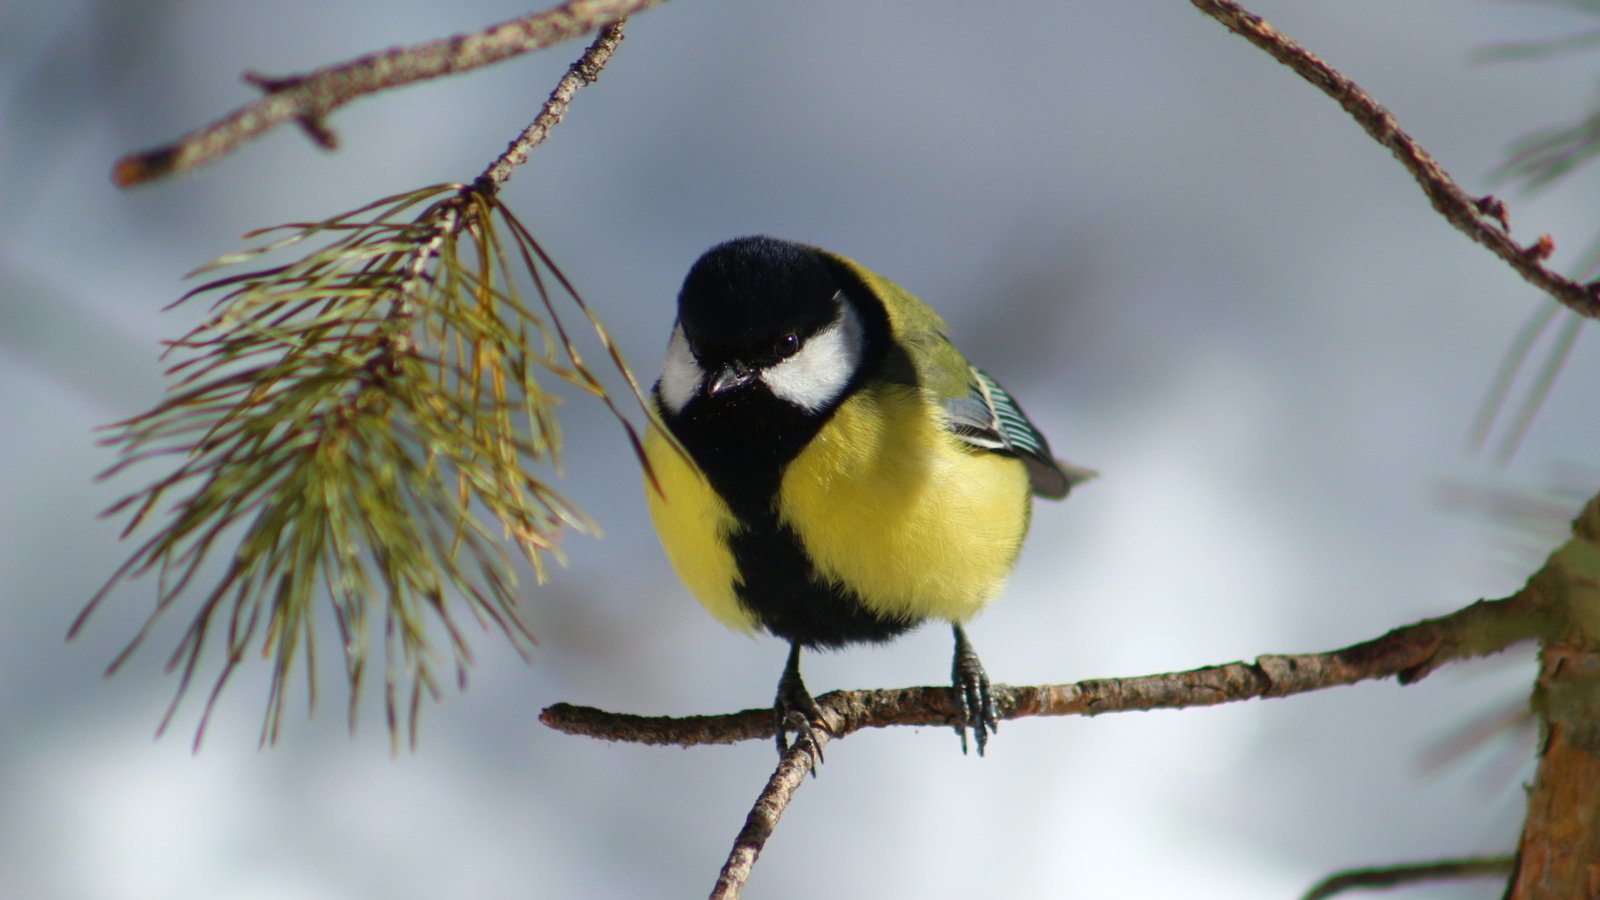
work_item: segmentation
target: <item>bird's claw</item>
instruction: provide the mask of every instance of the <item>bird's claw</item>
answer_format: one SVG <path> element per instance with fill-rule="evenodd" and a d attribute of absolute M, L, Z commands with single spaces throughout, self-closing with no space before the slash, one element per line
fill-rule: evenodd
<path fill-rule="evenodd" d="M 790 750 L 788 736 L 791 731 L 795 734 L 797 743 L 806 744 L 811 758 L 810 770 L 814 777 L 818 765 L 824 761 L 821 740 L 817 731 L 831 735 L 821 707 L 806 689 L 800 676 L 798 665 L 798 645 L 791 652 L 789 663 L 780 681 L 774 704 L 774 734 L 780 757 Z"/>
<path fill-rule="evenodd" d="M 979 659 L 961 627 L 957 624 L 954 628 L 956 642 L 952 670 L 953 688 L 962 719 L 954 726 L 960 736 L 963 755 L 968 752 L 967 730 L 971 730 L 974 736 L 978 755 L 984 756 L 989 735 L 998 731 L 998 714 L 991 692 L 989 679 Z"/>

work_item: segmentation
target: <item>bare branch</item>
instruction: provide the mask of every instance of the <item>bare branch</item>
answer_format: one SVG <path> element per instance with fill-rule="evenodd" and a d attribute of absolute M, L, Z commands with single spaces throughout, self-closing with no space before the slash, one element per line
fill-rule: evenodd
<path fill-rule="evenodd" d="M 387 49 L 301 75 L 272 77 L 249 73 L 245 80 L 265 91 L 265 95 L 208 125 L 184 135 L 173 143 L 122 157 L 113 167 L 112 180 L 121 187 L 129 187 L 193 168 L 215 160 L 282 123 L 298 122 L 319 146 L 332 149 L 337 139 L 324 120 L 331 112 L 361 96 L 446 75 L 470 71 L 582 35 L 659 4 L 663 0 L 570 0 L 550 9 L 503 22 L 475 32 L 407 47 Z"/>
<path fill-rule="evenodd" d="M 1431 882 L 1507 876 L 1512 870 L 1513 858 L 1508 856 L 1475 857 L 1426 863 L 1349 870 L 1332 875 L 1320 882 L 1304 895 L 1302 900 L 1322 900 L 1350 890 L 1363 889 L 1383 889 Z"/>
<path fill-rule="evenodd" d="M 992 688 L 1001 719 L 1008 719 L 1207 706 L 1250 699 L 1287 696 L 1396 675 L 1402 684 L 1413 683 L 1449 661 L 1494 653 L 1520 641 L 1539 637 L 1548 626 L 1542 600 L 1526 591 L 1501 600 L 1481 601 L 1448 615 L 1396 629 L 1376 639 L 1338 650 L 1314 654 L 1261 656 L 1253 662 L 1236 662 L 1181 672 L 1126 678 L 1089 680 L 1073 684 Z M 771 738 L 771 708 L 746 710 L 733 714 L 676 718 L 635 716 L 561 703 L 543 710 L 539 721 L 555 730 L 609 740 L 688 746 Z M 816 699 L 829 718 L 829 730 L 836 739 L 866 727 L 954 725 L 961 713 L 947 686 L 898 689 L 829 692 Z"/>
<path fill-rule="evenodd" d="M 1543 234 L 1525 248 L 1510 237 L 1504 204 L 1493 196 L 1471 198 L 1421 145 L 1401 129 L 1393 114 L 1347 77 L 1255 15 L 1229 0 L 1190 0 L 1195 7 L 1295 71 L 1341 105 L 1375 141 L 1387 147 L 1416 180 L 1436 210 L 1454 226 L 1504 260 L 1526 280 L 1584 317 L 1600 318 L 1600 282 L 1579 284 L 1543 266 L 1554 248 L 1553 238 Z"/>

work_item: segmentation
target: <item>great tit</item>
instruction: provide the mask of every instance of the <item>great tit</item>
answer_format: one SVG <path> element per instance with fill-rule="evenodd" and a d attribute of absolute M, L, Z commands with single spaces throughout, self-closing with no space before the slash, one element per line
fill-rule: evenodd
<path fill-rule="evenodd" d="M 956 727 L 965 753 L 970 728 L 980 756 L 998 722 L 987 676 L 961 625 L 1000 592 L 1030 522 L 1031 494 L 1057 500 L 1092 472 L 1054 460 L 1047 442 L 1005 390 L 956 351 L 938 314 L 900 286 L 837 254 L 760 235 L 722 243 L 702 255 L 686 276 L 661 376 L 652 389 L 654 409 L 675 442 L 651 427 L 643 444 L 654 476 L 645 484 L 649 511 L 671 565 L 687 587 L 718 620 L 737 631 L 765 630 L 791 644 L 774 705 L 776 741 L 781 754 L 791 730 L 821 759 L 814 729 L 826 726 L 799 673 L 800 650 L 889 641 L 931 618 L 951 622 L 956 643 L 951 676 L 963 719 Z"/>

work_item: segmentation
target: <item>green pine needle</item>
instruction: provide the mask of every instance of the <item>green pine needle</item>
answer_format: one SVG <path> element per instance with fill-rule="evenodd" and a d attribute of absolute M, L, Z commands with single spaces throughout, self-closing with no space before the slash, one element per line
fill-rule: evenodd
<path fill-rule="evenodd" d="M 114 672 L 197 580 L 207 559 L 230 559 L 220 581 L 208 586 L 168 665 L 181 675 L 163 730 L 190 688 L 207 647 L 219 646 L 223 661 L 197 730 L 197 744 L 218 696 L 248 651 L 270 660 L 272 680 L 261 740 L 270 744 L 280 733 L 290 674 L 303 658 L 312 706 L 315 699 L 314 621 L 319 604 L 330 606 L 350 692 L 350 724 L 381 629 L 385 705 L 392 740 L 404 729 L 414 744 L 421 698 L 438 695 L 439 631 L 460 682 L 471 654 L 457 619 L 462 613 L 502 633 L 524 654 L 532 640 L 516 617 L 516 580 L 504 539 L 510 537 L 541 578 L 565 531 L 596 533 L 595 525 L 532 472 L 537 463 L 558 466 L 561 443 L 553 396 L 539 377 L 560 380 L 602 400 L 621 422 L 643 463 L 638 436 L 579 354 L 556 311 L 547 283 L 552 277 L 583 314 L 642 406 L 642 395 L 615 347 L 566 278 L 487 185 L 438 185 L 386 199 L 320 222 L 286 225 L 247 236 L 277 235 L 266 244 L 219 258 L 196 273 L 237 266 L 313 238 L 323 242 L 293 262 L 218 278 L 184 295 L 217 297 L 208 321 L 170 345 L 172 386 L 158 407 L 110 427 L 121 457 L 106 476 L 155 458 L 176 458 L 176 468 L 107 511 L 130 516 L 124 537 L 145 526 L 155 529 L 90 602 L 71 629 L 74 634 L 117 583 L 156 573 L 155 606 L 144 626 L 109 667 Z M 531 281 L 540 302 L 532 307 L 519 295 L 518 279 Z"/>

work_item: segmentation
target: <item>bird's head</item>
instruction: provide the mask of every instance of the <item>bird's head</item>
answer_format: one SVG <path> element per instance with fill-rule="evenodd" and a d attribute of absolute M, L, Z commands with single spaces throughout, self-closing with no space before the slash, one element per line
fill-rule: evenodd
<path fill-rule="evenodd" d="M 868 360 L 871 341 L 860 310 L 832 261 L 814 248 L 766 237 L 745 237 L 723 243 L 706 252 L 691 268 L 680 294 L 678 317 L 657 391 L 667 414 L 680 414 L 697 399 L 715 406 L 739 406 L 755 396 L 766 395 L 809 414 L 825 413 L 851 390 Z"/>

